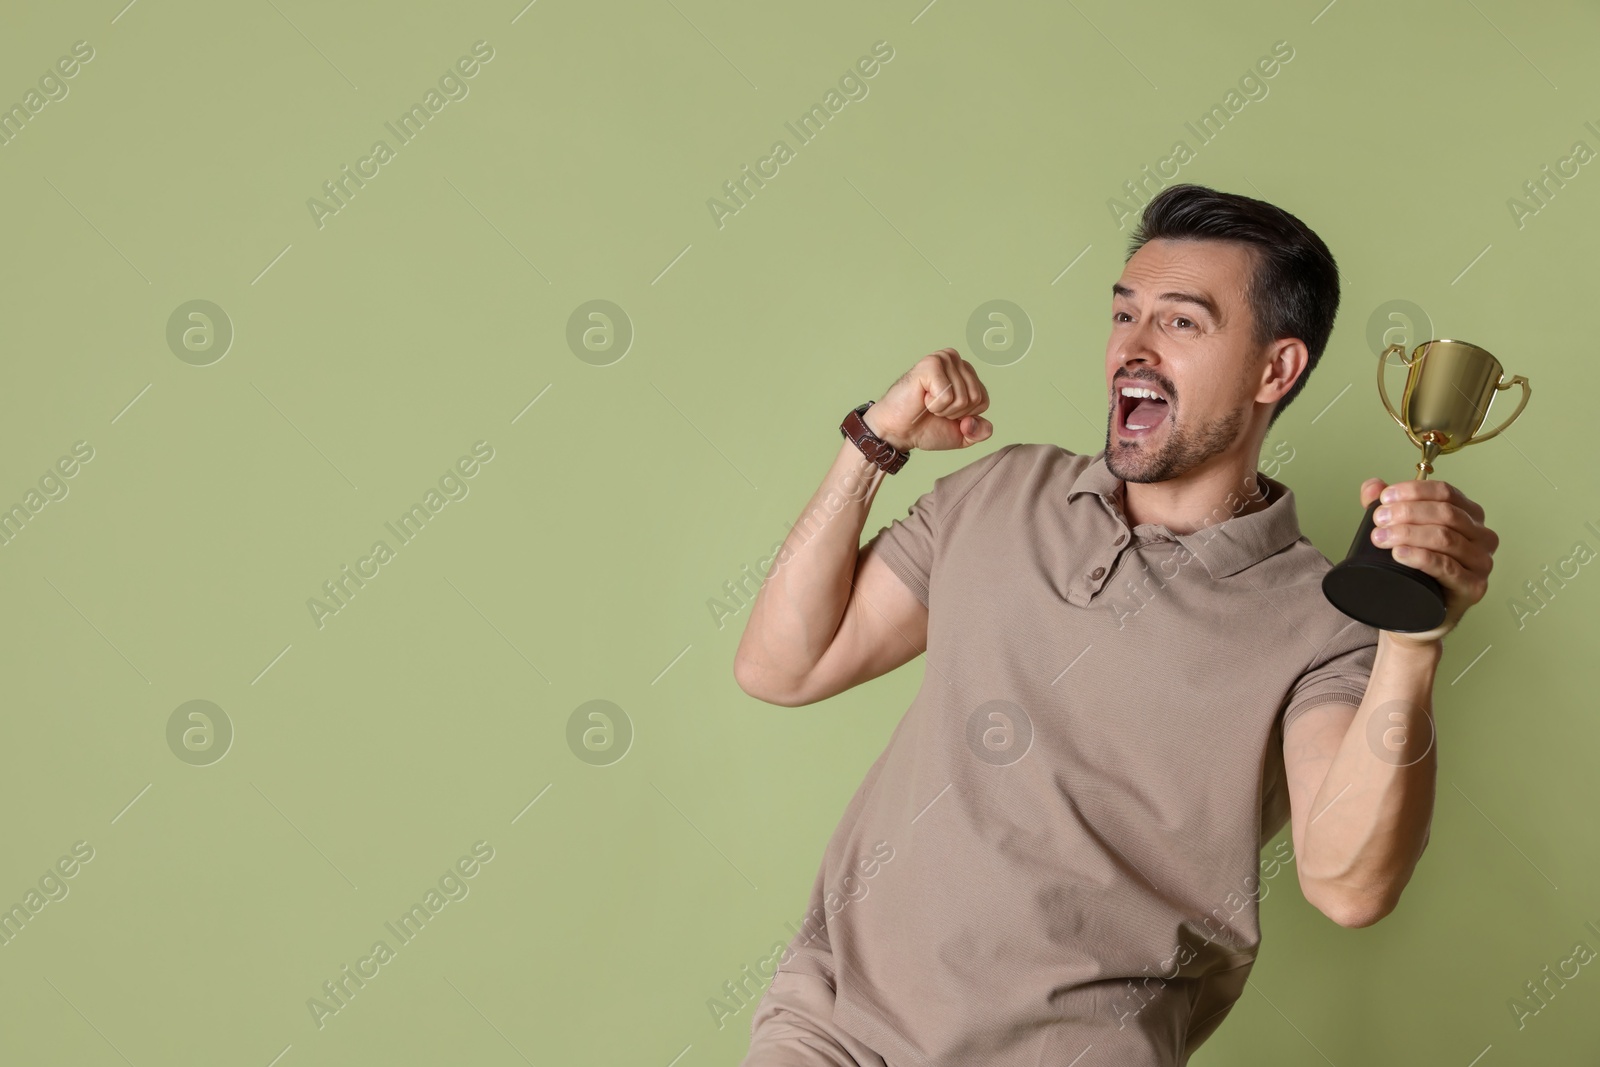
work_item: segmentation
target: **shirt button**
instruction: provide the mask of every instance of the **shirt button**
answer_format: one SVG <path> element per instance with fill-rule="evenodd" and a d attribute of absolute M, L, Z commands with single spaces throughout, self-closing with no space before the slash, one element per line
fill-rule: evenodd
<path fill-rule="evenodd" d="M 1088 576 L 1090 580 L 1099 580 L 1106 572 L 1104 567 L 1096 567 Z"/>
<path fill-rule="evenodd" d="M 1125 542 L 1127 536 L 1126 533 L 1119 533 L 1112 543 L 1116 546 L 1119 546 Z"/>

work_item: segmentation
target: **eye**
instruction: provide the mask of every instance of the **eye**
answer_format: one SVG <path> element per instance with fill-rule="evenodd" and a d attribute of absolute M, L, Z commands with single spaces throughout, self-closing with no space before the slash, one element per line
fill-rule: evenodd
<path fill-rule="evenodd" d="M 1113 316 L 1114 321 L 1123 321 L 1120 317 L 1128 313 L 1121 311 L 1114 311 Z"/>
<path fill-rule="evenodd" d="M 1180 316 L 1175 321 L 1176 323 L 1185 324 L 1192 327 L 1195 324 L 1187 318 Z"/>

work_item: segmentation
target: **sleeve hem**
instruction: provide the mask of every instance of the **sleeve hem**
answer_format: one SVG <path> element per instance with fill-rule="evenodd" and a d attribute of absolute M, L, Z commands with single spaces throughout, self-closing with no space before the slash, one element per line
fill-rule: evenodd
<path fill-rule="evenodd" d="M 926 582 L 903 549 L 892 540 L 876 535 L 866 547 L 875 552 L 889 568 L 913 593 L 925 608 L 929 606 L 929 590 Z"/>
<path fill-rule="evenodd" d="M 1365 696 L 1365 691 L 1347 687 L 1324 690 L 1298 697 L 1295 702 L 1286 709 L 1283 715 L 1282 725 L 1286 733 L 1289 726 L 1299 715 L 1315 706 L 1332 703 L 1347 703 L 1359 707 Z"/>

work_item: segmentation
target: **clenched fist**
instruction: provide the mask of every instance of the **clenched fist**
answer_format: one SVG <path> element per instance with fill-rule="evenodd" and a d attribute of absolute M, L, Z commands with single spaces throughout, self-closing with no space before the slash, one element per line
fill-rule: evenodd
<path fill-rule="evenodd" d="M 962 448 L 989 438 L 993 432 L 993 424 L 978 416 L 989 404 L 987 392 L 971 365 L 953 348 L 945 348 L 923 357 L 888 389 L 883 398 L 868 409 L 863 418 L 871 432 L 903 452 L 918 449 L 932 451 Z"/>

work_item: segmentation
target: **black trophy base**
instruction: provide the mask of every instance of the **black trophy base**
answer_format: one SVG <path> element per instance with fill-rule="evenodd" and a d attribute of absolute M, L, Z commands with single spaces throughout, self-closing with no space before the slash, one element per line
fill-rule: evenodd
<path fill-rule="evenodd" d="M 1444 590 L 1438 581 L 1424 572 L 1395 561 L 1391 550 L 1373 544 L 1374 514 L 1380 503 L 1376 499 L 1367 509 L 1346 558 L 1325 573 L 1322 586 L 1326 598 L 1346 615 L 1381 630 L 1402 633 L 1416 633 L 1431 630 L 1442 623 L 1446 614 Z"/>

